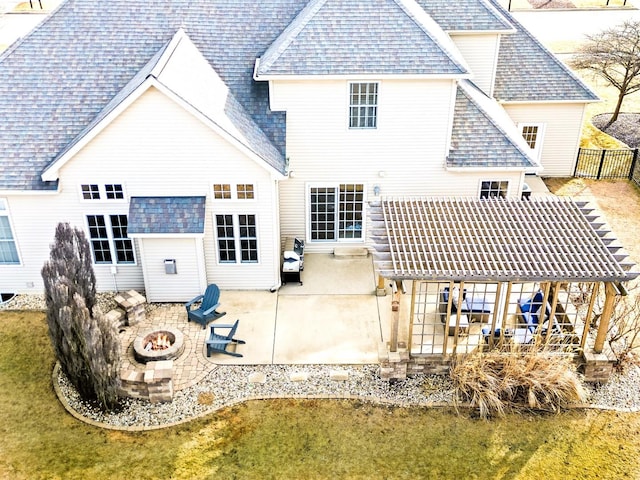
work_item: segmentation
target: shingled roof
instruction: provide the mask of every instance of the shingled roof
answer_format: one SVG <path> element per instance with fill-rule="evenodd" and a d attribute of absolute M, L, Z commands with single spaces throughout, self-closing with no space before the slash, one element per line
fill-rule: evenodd
<path fill-rule="evenodd" d="M 257 62 L 256 78 L 275 75 L 356 75 L 361 74 L 460 75 L 468 73 L 466 64 L 451 40 L 433 20 L 411 0 L 378 0 L 375 5 L 365 2 L 354 2 L 350 0 L 312 0 Z"/>
<path fill-rule="evenodd" d="M 456 98 L 450 151 L 447 160 L 447 168 L 458 168 L 496 167 L 509 168 L 532 168 L 539 167 L 538 162 L 531 156 L 529 147 L 511 119 L 500 105 L 494 100 L 489 98 L 469 81 L 464 80 L 459 83 Z"/>
<path fill-rule="evenodd" d="M 210 66 L 183 30 L 179 29 L 169 44 L 162 47 L 158 53 L 105 107 L 89 125 L 69 144 L 65 148 L 44 171 L 43 176 L 45 180 L 57 180 L 57 171 L 77 145 L 81 145 L 98 129 L 108 122 L 112 113 L 132 97 L 135 98 L 152 86 L 159 88 L 237 147 L 242 148 L 258 160 L 267 164 L 280 173 L 284 175 L 286 167 L 284 156 L 277 150 L 232 94 L 216 72 Z"/>
<path fill-rule="evenodd" d="M 200 235 L 204 234 L 205 207 L 205 197 L 201 196 L 191 197 L 132 197 L 129 210 L 128 235 L 133 236 L 137 235 L 182 234 Z"/>
<path fill-rule="evenodd" d="M 516 30 L 507 18 L 490 4 L 483 0 L 416 0 L 419 5 L 439 24 L 441 28 L 448 32 L 481 32 L 485 31 L 498 32 L 512 32 Z"/>
<path fill-rule="evenodd" d="M 110 107 L 135 89 L 155 55 L 159 55 L 179 29 L 183 29 L 252 121 L 281 155 L 285 153 L 285 113 L 271 111 L 269 107 L 268 82 L 256 82 L 253 78 L 255 63 L 271 47 L 307 4 L 308 0 L 148 0 L 141 2 L 110 0 L 107 6 L 88 0 L 66 0 L 59 9 L 33 31 L 0 55 L 0 190 L 53 190 L 58 182 L 41 180 L 42 171 L 81 138 L 84 131 L 101 120 Z M 464 0 L 455 3 L 456 9 L 443 0 L 420 0 L 421 5 L 446 29 L 453 31 L 491 29 L 509 27 L 494 12 L 498 12 L 518 29 L 518 34 L 503 34 L 495 93 L 501 101 L 592 101 L 597 97 L 589 90 L 504 11 L 490 0 Z M 374 69 L 374 75 L 388 71 L 391 57 L 404 53 L 398 41 L 411 51 L 404 59 L 417 58 L 411 42 L 416 34 L 424 44 L 428 38 L 414 25 L 410 38 L 387 28 L 375 31 L 386 35 L 379 39 L 385 47 L 375 59 L 388 70 Z M 285 65 L 303 52 L 293 50 L 281 57 L 283 72 L 298 67 Z M 435 46 L 443 47 L 438 30 L 428 29 Z M 326 0 L 330 8 L 345 8 L 345 0 Z M 379 0 L 388 9 L 393 7 L 394 0 Z M 448 55 L 451 64 L 445 68 L 457 68 L 454 56 Z M 310 47 L 312 37 L 305 37 L 305 46 Z M 319 26 L 329 20 L 321 14 Z M 311 63 L 303 67 L 312 71 L 316 66 Z M 433 68 L 442 70 L 444 64 L 436 63 Z M 368 58 L 364 65 L 369 68 L 373 59 Z M 359 6 L 363 2 L 347 2 Z M 436 55 L 439 63 L 444 58 Z"/>
<path fill-rule="evenodd" d="M 587 203 L 552 197 L 531 200 L 459 198 L 447 198 L 383 199 L 370 207 L 371 233 L 375 248 L 374 257 L 376 268 L 382 277 L 397 280 L 415 279 L 441 281 L 627 281 L 636 278 L 639 274 L 629 271 L 634 265 L 608 235 L 608 231 Z"/>
<path fill-rule="evenodd" d="M 599 100 L 598 96 L 575 75 L 571 70 L 552 54 L 531 34 L 519 23 L 514 18 L 509 19 L 517 29 L 516 33 L 501 36 L 494 89 L 494 97 L 501 102 L 547 102 L 552 101 L 565 102 L 569 101 L 590 102 Z M 495 0 L 490 0 L 499 8 L 504 11 Z"/>

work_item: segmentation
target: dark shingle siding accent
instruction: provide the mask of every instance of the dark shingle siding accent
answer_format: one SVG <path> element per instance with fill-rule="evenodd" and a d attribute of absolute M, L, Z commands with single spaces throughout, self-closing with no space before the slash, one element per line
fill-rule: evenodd
<path fill-rule="evenodd" d="M 447 162 L 447 167 L 493 167 L 524 168 L 536 166 L 531 161 L 486 114 L 462 89 L 458 88 L 456 99 L 451 146 Z"/>
<path fill-rule="evenodd" d="M 204 234 L 205 206 L 205 197 L 131 197 L 128 224 L 128 234 Z"/>

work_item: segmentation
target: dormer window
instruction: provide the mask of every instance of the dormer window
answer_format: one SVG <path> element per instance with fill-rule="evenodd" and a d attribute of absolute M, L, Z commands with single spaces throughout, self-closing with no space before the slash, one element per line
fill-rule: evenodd
<path fill-rule="evenodd" d="M 372 129 L 377 127 L 378 84 L 379 83 L 350 83 L 350 90 L 349 125 L 351 129 Z"/>

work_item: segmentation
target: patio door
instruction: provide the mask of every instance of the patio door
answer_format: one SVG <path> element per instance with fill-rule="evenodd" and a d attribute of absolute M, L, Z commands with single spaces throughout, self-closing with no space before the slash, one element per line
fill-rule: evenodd
<path fill-rule="evenodd" d="M 308 238 L 313 242 L 359 241 L 363 239 L 364 221 L 364 184 L 339 184 L 334 185 L 310 186 L 309 191 L 309 220 L 308 224 L 309 232 Z"/>

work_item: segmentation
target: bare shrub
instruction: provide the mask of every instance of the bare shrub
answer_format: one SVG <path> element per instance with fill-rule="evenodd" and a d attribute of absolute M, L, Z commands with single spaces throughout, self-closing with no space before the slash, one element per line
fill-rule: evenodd
<path fill-rule="evenodd" d="M 622 369 L 626 364 L 635 362 L 635 355 L 640 349 L 640 297 L 637 286 L 630 290 L 628 296 L 616 298 L 614 312 L 609 326 L 608 335 L 608 340 L 613 352 L 616 356 L 618 367 Z"/>
<path fill-rule="evenodd" d="M 49 333 L 56 357 L 69 380 L 75 387 L 84 400 L 96 402 L 100 408 L 107 410 L 114 408 L 118 401 L 117 391 L 119 382 L 120 344 L 116 325 L 112 322 L 107 321 L 98 308 L 93 308 L 95 304 L 95 277 L 92 266 L 89 245 L 82 231 L 72 228 L 67 224 L 59 224 L 56 230 L 54 242 L 51 247 L 50 260 L 42 267 L 42 276 L 44 281 Z"/>
<path fill-rule="evenodd" d="M 564 355 L 554 355 L 544 351 L 519 351 L 516 347 L 505 351 L 475 352 L 457 359 L 453 364 L 450 372 L 457 398 L 470 402 L 471 406 L 479 409 L 481 417 L 503 416 L 507 410 L 531 409 L 553 411 L 575 402 L 583 402 L 586 398 L 586 393 L 569 357 Z"/>

